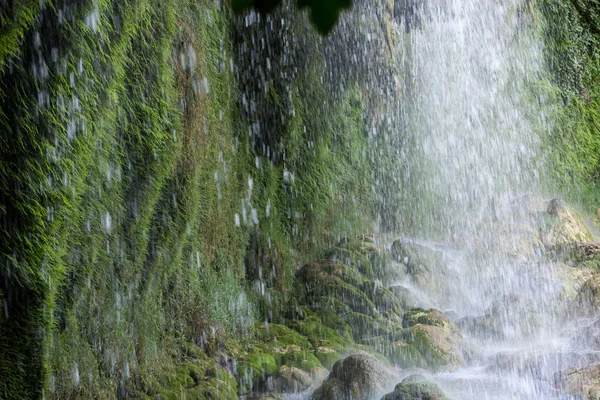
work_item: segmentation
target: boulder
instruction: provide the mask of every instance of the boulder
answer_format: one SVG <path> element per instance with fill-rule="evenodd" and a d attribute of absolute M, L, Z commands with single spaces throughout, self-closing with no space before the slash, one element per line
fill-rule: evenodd
<path fill-rule="evenodd" d="M 395 387 L 394 391 L 382 397 L 382 400 L 446 400 L 448 399 L 445 394 L 438 385 L 428 380 L 423 375 L 410 375 Z"/>
<path fill-rule="evenodd" d="M 451 282 L 460 278 L 455 271 L 448 268 L 449 260 L 445 258 L 445 253 L 435 247 L 403 239 L 399 239 L 394 242 L 391 249 L 392 257 L 401 265 L 401 271 L 409 282 L 417 288 L 424 291 L 434 297 L 444 297 L 452 295 L 455 292 Z"/>
<path fill-rule="evenodd" d="M 279 377 L 278 379 L 280 390 L 284 392 L 301 392 L 307 390 L 313 383 L 313 379 L 309 375 L 309 374 L 295 367 L 289 367 L 285 365 L 280 368 L 278 373 Z"/>
<path fill-rule="evenodd" d="M 474 357 L 476 353 L 474 347 L 464 340 L 461 333 L 455 323 L 449 320 L 442 312 L 432 309 L 428 310 L 414 309 L 404 314 L 403 321 L 404 330 L 394 333 L 394 341 L 397 346 L 409 345 L 406 349 L 416 349 L 422 356 L 426 363 L 425 367 L 431 370 L 451 369 L 463 365 L 465 361 Z"/>
<path fill-rule="evenodd" d="M 366 354 L 355 354 L 336 362 L 327 380 L 313 393 L 312 400 L 366 400 L 380 396 L 387 391 L 390 385 L 394 380 L 394 376 L 388 372 L 382 363 L 373 356 Z"/>
<path fill-rule="evenodd" d="M 555 375 L 555 383 L 558 388 L 578 398 L 585 400 L 600 400 L 600 380 L 598 379 L 600 376 L 600 363 L 599 363 L 581 368 L 572 368 L 560 372 Z"/>
<path fill-rule="evenodd" d="M 577 242 L 593 242 L 593 237 L 583 222 L 580 216 L 570 209 L 566 207 L 562 201 L 558 199 L 554 199 L 549 202 L 540 231 L 540 238 L 542 242 L 547 249 L 556 249 L 563 248 Z"/>
<path fill-rule="evenodd" d="M 600 305 L 600 274 L 595 274 L 582 285 L 576 298 L 576 302 L 579 307 L 581 312 L 585 315 L 590 314 L 595 314 L 597 310 Z"/>
<path fill-rule="evenodd" d="M 413 289 L 402 285 L 394 285 L 389 288 L 389 291 L 393 293 L 396 297 L 399 305 L 402 310 L 406 311 L 413 308 L 432 308 L 433 304 L 428 300 L 426 299 L 424 295 L 419 295 L 419 293 Z"/>

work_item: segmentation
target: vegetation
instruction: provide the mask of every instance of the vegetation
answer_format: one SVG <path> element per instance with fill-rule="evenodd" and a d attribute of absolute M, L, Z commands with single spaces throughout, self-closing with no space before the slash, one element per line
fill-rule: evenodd
<path fill-rule="evenodd" d="M 552 113 L 555 125 L 548 137 L 548 148 L 560 150 L 547 152 L 551 155 L 549 170 L 552 184 L 562 188 L 572 200 L 580 201 L 587 211 L 594 211 L 600 199 L 600 51 L 600 10 L 596 1 L 574 0 L 570 1 L 552 0 L 542 0 L 538 5 L 544 22 L 542 28 L 546 51 L 546 60 L 552 74 L 549 93 L 555 100 L 555 108 Z"/>
<path fill-rule="evenodd" d="M 231 358 L 274 367 L 268 357 L 264 360 L 238 345 L 253 338 L 255 320 L 274 320 L 280 313 L 280 305 L 289 296 L 296 269 L 332 243 L 369 225 L 369 176 L 362 93 L 350 84 L 345 95 L 335 98 L 315 81 L 323 69 L 323 59 L 316 54 L 308 58 L 302 72 L 289 82 L 289 98 L 274 90 L 268 91 L 270 103 L 290 100 L 295 111 L 278 135 L 286 159 L 276 160 L 262 153 L 247 134 L 252 122 L 243 112 L 237 59 L 240 42 L 231 42 L 232 29 L 244 36 L 226 5 L 213 2 L 180 0 L 127 2 L 121 0 L 79 1 L 59 0 L 52 2 L 13 2 L 1 11 L 0 49 L 0 125 L 4 131 L 0 140 L 0 255 L 0 296 L 5 309 L 0 315 L 0 392 L 11 398 L 99 398 L 189 395 L 204 398 L 236 396 L 249 388 L 214 361 L 222 352 Z M 307 19 L 299 15 L 293 29 L 301 31 Z M 303 360 L 289 356 L 294 367 Z"/>

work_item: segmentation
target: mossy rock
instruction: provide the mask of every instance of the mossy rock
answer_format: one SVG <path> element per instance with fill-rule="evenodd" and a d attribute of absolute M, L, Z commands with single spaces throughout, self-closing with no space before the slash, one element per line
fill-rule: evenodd
<path fill-rule="evenodd" d="M 290 346 L 298 346 L 303 349 L 308 348 L 312 348 L 312 345 L 306 337 L 284 325 L 277 324 L 257 323 L 253 326 L 254 338 L 261 343 L 263 343 L 265 348 L 270 350 L 281 349 Z"/>
<path fill-rule="evenodd" d="M 379 336 L 391 333 L 388 327 L 386 321 L 376 319 L 364 314 L 353 312 L 344 317 L 352 328 L 353 336 L 355 341 L 359 341 L 367 337 Z"/>
<path fill-rule="evenodd" d="M 355 286 L 348 283 L 337 277 L 331 277 L 320 282 L 315 282 L 312 291 L 313 297 L 334 297 L 354 311 L 374 317 L 378 313 L 375 305 L 368 295 Z"/>
<path fill-rule="evenodd" d="M 327 253 L 327 258 L 333 260 L 338 260 L 357 269 L 362 274 L 366 277 L 373 279 L 375 276 L 371 262 L 368 256 L 359 251 L 355 251 L 345 248 L 339 247 L 335 247 Z"/>
<path fill-rule="evenodd" d="M 447 400 L 448 398 L 439 386 L 420 375 L 412 375 L 407 377 L 399 384 L 395 388 L 393 392 L 384 396 L 381 400 Z"/>
<path fill-rule="evenodd" d="M 415 275 L 426 271 L 431 272 L 439 270 L 442 264 L 439 253 L 435 250 L 417 243 L 401 239 L 395 241 L 392 246 L 392 257 L 404 266 L 406 274 Z"/>
<path fill-rule="evenodd" d="M 372 268 L 372 273 L 364 275 L 370 279 L 377 279 L 382 281 L 387 284 L 398 279 L 400 275 L 397 268 L 392 268 L 391 261 L 391 255 L 388 249 L 378 246 L 376 242 L 373 238 L 363 237 L 364 238 L 346 239 L 339 243 L 338 247 L 347 249 L 354 252 L 365 255 L 370 261 Z"/>
<path fill-rule="evenodd" d="M 330 311 L 327 309 L 320 309 L 316 310 L 321 320 L 324 325 L 329 327 L 337 332 L 340 336 L 348 341 L 353 341 L 352 330 L 350 326 L 342 316 L 342 315 L 346 315 L 351 312 L 348 307 L 344 305 L 336 299 L 333 298 L 334 302 L 338 302 L 341 307 L 335 307 L 331 309 L 338 311 Z"/>
<path fill-rule="evenodd" d="M 323 324 L 321 320 L 317 314 L 309 309 L 305 309 L 303 312 L 304 318 L 300 320 L 290 322 L 289 327 L 299 332 L 303 335 L 307 337 L 314 347 L 325 346 L 331 347 L 337 350 L 341 350 L 348 347 L 350 345 L 350 341 L 347 337 L 343 337 L 335 330 Z M 344 323 L 342 319 L 340 323 Z"/>
<path fill-rule="evenodd" d="M 295 351 L 284 354 L 282 358 L 282 364 L 290 367 L 294 367 L 308 372 L 312 369 L 316 367 L 324 367 L 319 360 L 311 351 L 304 350 L 302 351 Z"/>
<path fill-rule="evenodd" d="M 405 368 L 427 368 L 427 361 L 423 355 L 414 345 L 401 341 L 393 341 L 387 336 L 381 336 L 379 337 L 369 338 L 363 341 L 363 343 L 370 346 L 386 357 L 389 362 L 398 367 Z"/>
<path fill-rule="evenodd" d="M 549 202 L 546 213 L 544 213 L 542 223 L 539 229 L 540 240 L 548 250 L 558 250 L 566 248 L 574 242 L 593 242 L 593 237 L 580 216 L 568 207 L 559 199 L 554 199 Z"/>
<path fill-rule="evenodd" d="M 241 370 L 251 368 L 254 372 L 260 371 L 264 375 L 269 376 L 273 375 L 278 371 L 278 367 L 277 363 L 275 359 L 272 355 L 259 352 L 249 354 L 243 362 L 238 368 Z"/>
<path fill-rule="evenodd" d="M 356 268 L 337 259 L 322 259 L 305 265 L 297 272 L 296 276 L 298 280 L 306 283 L 310 285 L 311 283 L 318 282 L 331 277 L 337 277 L 355 286 L 360 285 L 366 279 Z"/>
<path fill-rule="evenodd" d="M 418 324 L 437 326 L 447 329 L 454 332 L 459 331 L 455 324 L 451 321 L 441 312 L 434 309 L 424 310 L 420 308 L 415 308 L 406 312 L 403 316 L 402 321 L 402 325 L 405 329 Z"/>
<path fill-rule="evenodd" d="M 204 400 L 216 399 L 233 400 L 239 399 L 238 392 L 238 383 L 235 377 L 225 370 L 217 369 L 214 375 L 203 381 L 193 389 L 186 391 L 186 398 L 194 391 L 194 395 L 199 394 L 199 397 L 192 397 Z"/>
<path fill-rule="evenodd" d="M 390 290 L 373 281 L 365 281 L 359 288 L 370 297 L 375 305 L 377 310 L 381 312 L 384 311 L 393 312 L 401 316 L 403 311 L 397 298 Z"/>
<path fill-rule="evenodd" d="M 594 311 L 600 307 L 600 274 L 595 274 L 582 285 L 576 298 L 577 303 L 579 306 L 583 314 L 588 315 L 594 314 Z"/>
<path fill-rule="evenodd" d="M 417 324 L 399 333 L 402 342 L 413 346 L 420 352 L 427 363 L 427 367 L 432 370 L 438 370 L 443 367 L 448 368 L 458 366 L 463 364 L 464 360 L 463 354 L 469 350 L 468 346 L 464 341 L 459 332 L 453 332 L 439 326 L 429 325 Z"/>
<path fill-rule="evenodd" d="M 238 364 L 238 373 L 240 393 L 246 393 L 254 388 L 271 376 L 273 376 L 277 373 L 279 366 L 276 360 L 272 355 L 260 352 L 250 354 Z"/>
<path fill-rule="evenodd" d="M 330 347 L 325 346 L 321 346 L 315 351 L 315 355 L 319 360 L 324 368 L 330 370 L 337 361 L 343 358 L 343 355 L 334 349 Z"/>

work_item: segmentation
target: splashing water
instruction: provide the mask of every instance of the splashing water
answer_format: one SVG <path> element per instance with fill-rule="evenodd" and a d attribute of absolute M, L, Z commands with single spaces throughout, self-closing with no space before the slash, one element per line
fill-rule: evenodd
<path fill-rule="evenodd" d="M 572 338 L 574 322 L 564 318 L 564 267 L 541 259 L 538 243 L 532 240 L 545 203 L 538 196 L 522 194 L 539 191 L 542 160 L 540 156 L 540 127 L 550 126 L 549 118 L 544 114 L 544 96 L 533 89 L 543 74 L 542 48 L 535 35 L 529 3 L 468 0 L 451 0 L 443 2 L 421 2 L 410 16 L 405 14 L 398 53 L 403 66 L 402 114 L 411 146 L 405 158 L 404 201 L 409 203 L 409 212 L 403 214 L 405 231 L 424 239 L 415 243 L 442 260 L 433 284 L 426 285 L 409 278 L 400 284 L 428 297 L 422 302 L 445 311 L 458 323 L 465 335 L 482 349 L 481 360 L 459 371 L 435 374 L 433 378 L 453 399 L 570 399 L 554 387 L 554 373 L 599 357 L 594 352 L 574 347 Z M 476 322 L 484 320 L 494 325 L 494 332 L 480 328 Z"/>

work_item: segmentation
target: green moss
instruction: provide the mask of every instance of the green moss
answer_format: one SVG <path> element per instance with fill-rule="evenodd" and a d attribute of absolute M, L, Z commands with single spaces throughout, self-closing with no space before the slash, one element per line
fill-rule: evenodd
<path fill-rule="evenodd" d="M 444 365 L 450 364 L 453 361 L 450 354 L 446 353 L 432 344 L 429 334 L 424 330 L 415 327 L 413 328 L 407 329 L 401 334 L 401 339 L 418 351 L 423 357 L 419 358 L 410 347 L 404 350 L 407 357 L 411 357 L 410 359 L 420 363 L 424 359 L 428 367 L 435 370 Z"/>
<path fill-rule="evenodd" d="M 0 54 L 0 125 L 4 132 L 0 141 L 0 192 L 9 194 L 0 201 L 0 252 L 2 259 L 0 301 L 8 305 L 8 319 L 0 315 L 0 386 L 9 398 L 38 398 L 43 388 L 46 398 L 113 398 L 119 390 L 138 397 L 236 398 L 237 379 L 218 371 L 206 355 L 217 358 L 223 352 L 238 360 L 242 350 L 226 347 L 237 339 L 263 341 L 262 351 L 282 363 L 281 347 L 315 348 L 306 337 L 283 326 L 273 325 L 252 337 L 254 319 L 279 321 L 290 301 L 296 269 L 345 236 L 356 236 L 373 220 L 367 137 L 364 130 L 365 107 L 358 86 L 348 85 L 345 95 L 335 98 L 313 78 L 322 74 L 324 63 L 320 55 L 311 56 L 283 94 L 277 81 L 269 89 L 268 97 L 286 116 L 289 98 L 296 113 L 287 120 L 278 143 L 286 154 L 285 164 L 269 157 L 253 146 L 247 134 L 252 123 L 241 113 L 241 83 L 229 63 L 240 53 L 232 42 L 234 22 L 225 3 L 179 0 L 158 1 L 84 0 L 67 13 L 53 2 L 15 1 L 1 11 Z M 337 331 L 307 325 L 297 329 L 341 348 L 350 335 L 348 325 L 328 315 L 327 320 Z M 357 308 L 374 308 L 354 287 L 335 284 Z M 347 268 L 339 273 L 362 283 L 361 275 Z M 360 255 L 356 260 L 368 274 L 368 264 Z M 82 378 L 77 384 L 73 378 L 76 369 Z M 308 364 L 318 364 L 308 355 Z"/>
<path fill-rule="evenodd" d="M 312 368 L 318 367 L 322 368 L 323 366 L 317 357 L 310 351 L 305 350 L 303 351 L 295 351 L 287 353 L 283 355 L 282 363 L 290 367 L 295 367 L 305 371 L 311 371 Z"/>
<path fill-rule="evenodd" d="M 239 388 L 241 393 L 245 393 L 251 390 L 269 377 L 276 374 L 281 364 L 271 354 L 260 352 L 254 352 L 245 357 L 238 365 Z"/>
<path fill-rule="evenodd" d="M 332 329 L 342 337 L 348 340 L 352 340 L 352 328 L 348 325 L 346 321 L 342 316 L 346 315 L 350 312 L 347 306 L 344 305 L 336 299 L 334 300 L 338 302 L 337 307 L 330 308 L 326 306 L 317 310 L 317 312 L 323 324 L 324 325 Z M 329 302 L 324 304 L 330 304 Z"/>
<path fill-rule="evenodd" d="M 303 319 L 291 322 L 288 326 L 304 335 L 310 341 L 314 348 L 325 346 L 332 348 L 339 351 L 347 348 L 351 346 L 351 341 L 348 337 L 341 336 L 336 330 L 324 325 L 318 315 L 309 309 L 305 309 L 303 312 Z"/>
<path fill-rule="evenodd" d="M 321 363 L 324 368 L 331 370 L 333 366 L 336 362 L 344 357 L 340 352 L 336 351 L 332 348 L 328 347 L 320 347 L 315 351 L 315 355 Z M 349 348 L 344 349 L 349 351 Z"/>
<path fill-rule="evenodd" d="M 356 341 L 359 341 L 367 337 L 383 335 L 389 333 L 389 330 L 384 321 L 377 320 L 367 315 L 355 312 L 352 312 L 345 317 L 348 323 L 352 328 L 353 336 Z"/>
<path fill-rule="evenodd" d="M 419 308 L 415 308 L 404 313 L 402 320 L 402 325 L 404 328 L 408 328 L 414 325 L 419 324 L 437 326 L 444 328 L 450 329 L 454 328 L 454 324 L 442 313 L 434 309 L 426 310 Z"/>
<path fill-rule="evenodd" d="M 284 325 L 276 324 L 258 323 L 254 325 L 254 332 L 256 339 L 263 343 L 270 348 L 284 348 L 287 346 L 297 346 L 303 349 L 312 348 L 312 345 L 306 337 Z"/>
<path fill-rule="evenodd" d="M 403 368 L 427 368 L 428 364 L 424 356 L 414 345 L 400 341 L 391 340 L 386 336 L 380 336 L 365 339 L 363 342 L 385 356 L 387 360 L 396 366 Z"/>

